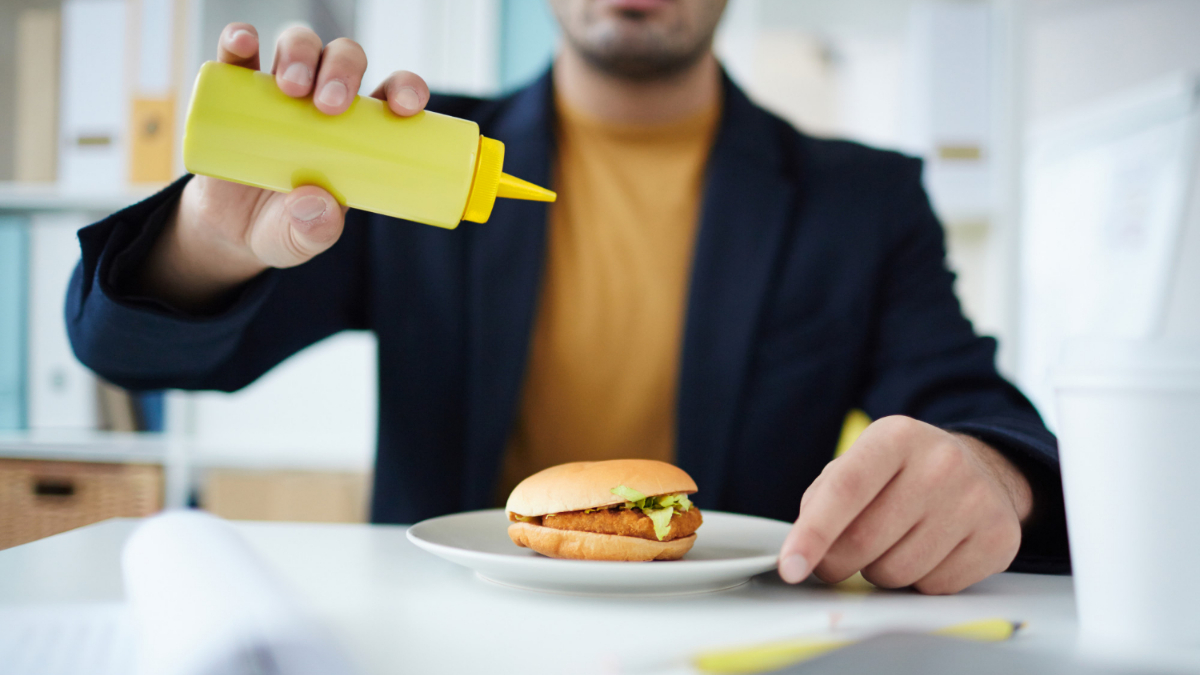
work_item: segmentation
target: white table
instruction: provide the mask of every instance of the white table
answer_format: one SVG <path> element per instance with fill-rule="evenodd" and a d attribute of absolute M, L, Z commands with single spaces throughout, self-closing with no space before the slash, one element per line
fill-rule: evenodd
<path fill-rule="evenodd" d="M 849 592 L 816 585 L 787 586 L 773 573 L 761 575 L 739 589 L 713 594 L 668 598 L 626 599 L 585 598 L 520 591 L 483 582 L 467 570 L 423 552 L 405 539 L 403 526 L 385 526 L 237 522 L 236 527 L 273 568 L 295 588 L 311 610 L 329 626 L 364 673 L 544 673 L 691 672 L 684 657 L 700 649 L 830 631 L 831 618 L 841 631 L 880 627 L 934 627 L 978 618 L 1001 617 L 1026 620 L 1029 627 L 1000 648 L 1073 652 L 1077 625 L 1070 577 L 1000 574 L 956 596 L 930 597 L 906 591 Z M 123 600 L 118 553 L 137 521 L 118 518 L 0 552 L 0 605 L 110 603 Z"/>

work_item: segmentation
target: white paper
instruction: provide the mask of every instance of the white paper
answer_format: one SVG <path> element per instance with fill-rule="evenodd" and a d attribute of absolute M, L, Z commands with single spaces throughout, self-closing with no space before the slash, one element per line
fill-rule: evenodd
<path fill-rule="evenodd" d="M 150 518 L 133 533 L 123 552 L 123 571 L 137 645 L 137 673 L 144 675 L 230 675 L 272 673 L 283 675 L 338 675 L 354 671 L 326 632 L 303 613 L 288 591 L 227 522 L 199 511 L 177 511 Z"/>
<path fill-rule="evenodd" d="M 327 632 L 304 613 L 291 593 L 227 522 L 200 511 L 171 511 L 147 520 L 133 532 L 121 554 L 127 602 L 86 605 L 58 605 L 0 608 L 0 672 L 4 675 L 345 675 L 355 672 Z"/>
<path fill-rule="evenodd" d="M 134 648 L 132 630 L 125 605 L 118 603 L 105 604 L 6 608 L 0 610 L 0 671 L 7 675 L 126 675 L 134 671 Z"/>

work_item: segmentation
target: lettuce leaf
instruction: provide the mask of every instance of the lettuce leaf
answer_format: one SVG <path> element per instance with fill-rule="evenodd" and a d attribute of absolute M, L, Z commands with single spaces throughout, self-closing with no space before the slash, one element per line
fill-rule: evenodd
<path fill-rule="evenodd" d="M 611 493 L 627 500 L 621 507 L 627 509 L 637 508 L 645 510 L 651 510 L 672 507 L 676 507 L 682 512 L 689 511 L 693 504 L 684 493 L 677 494 L 654 496 L 648 497 L 642 493 L 622 485 L 610 490 Z"/>
<path fill-rule="evenodd" d="M 620 484 L 619 486 L 611 489 L 610 492 L 615 495 L 623 498 L 629 502 L 643 502 L 647 499 L 646 495 Z"/>
<path fill-rule="evenodd" d="M 661 541 L 666 536 L 670 533 L 671 527 L 670 521 L 674 514 L 674 507 L 669 507 L 663 509 L 644 511 L 653 523 L 656 537 Z"/>
<path fill-rule="evenodd" d="M 682 494 L 675 494 L 663 496 L 657 498 L 657 504 L 659 508 L 673 507 L 677 508 L 682 512 L 687 512 L 693 505 L 686 495 Z"/>
<path fill-rule="evenodd" d="M 624 510 L 639 509 L 652 520 L 657 538 L 661 540 L 670 533 L 671 525 L 671 519 L 676 512 L 687 512 L 692 508 L 693 504 L 685 494 L 674 494 L 648 497 L 642 493 L 622 485 L 610 489 L 611 493 L 626 500 L 621 506 Z M 590 513 L 601 509 L 588 509 L 584 513 Z"/>

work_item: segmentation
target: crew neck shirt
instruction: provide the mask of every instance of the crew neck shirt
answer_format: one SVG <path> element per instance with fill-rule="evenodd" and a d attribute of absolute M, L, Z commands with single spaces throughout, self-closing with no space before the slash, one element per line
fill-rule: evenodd
<path fill-rule="evenodd" d="M 596 119 L 556 99 L 557 151 L 553 181 L 559 199 L 549 208 L 547 250 L 544 273 L 517 420 L 505 454 L 499 486 L 501 502 L 521 478 L 563 462 L 634 458 L 674 461 L 676 402 L 685 308 L 706 164 L 720 116 L 717 104 L 673 122 L 657 124 L 618 124 Z"/>

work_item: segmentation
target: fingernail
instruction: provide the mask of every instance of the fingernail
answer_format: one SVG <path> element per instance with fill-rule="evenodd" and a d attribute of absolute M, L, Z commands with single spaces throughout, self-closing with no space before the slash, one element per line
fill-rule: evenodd
<path fill-rule="evenodd" d="M 779 574 L 785 582 L 793 584 L 803 581 L 808 575 L 810 571 L 807 560 L 802 555 L 793 553 L 783 558 L 780 562 L 778 568 Z"/>
<path fill-rule="evenodd" d="M 228 49 L 239 56 L 247 57 L 253 54 L 243 54 L 234 50 L 233 47 L 238 40 L 243 36 L 248 36 L 253 38 L 253 34 L 244 29 L 237 29 L 228 36 L 226 43 Z"/>
<path fill-rule="evenodd" d="M 299 199 L 292 203 L 289 208 L 290 215 L 297 220 L 306 222 L 315 220 L 325 213 L 326 209 L 326 204 L 324 200 L 319 197 L 313 196 L 307 196 Z"/>
<path fill-rule="evenodd" d="M 340 107 L 345 100 L 347 93 L 347 88 L 344 83 L 338 80 L 332 80 L 323 86 L 319 95 L 317 101 L 328 107 Z"/>
<path fill-rule="evenodd" d="M 419 108 L 420 104 L 420 98 L 415 89 L 408 87 L 404 87 L 398 91 L 395 98 L 398 105 L 409 110 L 415 110 Z"/>
<path fill-rule="evenodd" d="M 312 76 L 309 68 L 305 65 L 298 62 L 294 62 L 287 67 L 282 76 L 283 80 L 302 86 L 308 86 L 311 82 Z"/>

